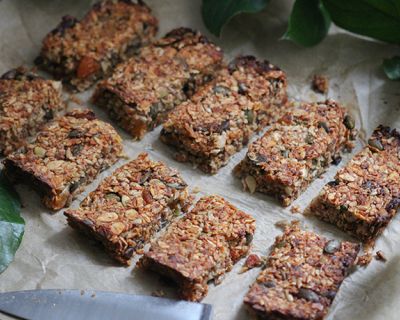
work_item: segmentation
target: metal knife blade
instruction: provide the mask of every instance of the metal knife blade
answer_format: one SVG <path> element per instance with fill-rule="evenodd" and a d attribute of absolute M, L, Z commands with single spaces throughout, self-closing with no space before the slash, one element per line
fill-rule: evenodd
<path fill-rule="evenodd" d="M 55 319 L 66 320 L 109 320 L 113 319 L 120 320 L 150 320 L 154 319 L 159 320 L 207 320 L 211 319 L 212 309 L 211 305 L 153 297 L 101 291 L 73 290 L 64 290 L 51 289 L 47 290 L 34 290 L 0 293 L 0 312 L 28 320 L 51 320 Z"/>

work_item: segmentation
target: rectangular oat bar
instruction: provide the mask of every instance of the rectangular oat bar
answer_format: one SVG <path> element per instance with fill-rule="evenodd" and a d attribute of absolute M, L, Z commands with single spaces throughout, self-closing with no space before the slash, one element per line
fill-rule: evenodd
<path fill-rule="evenodd" d="M 224 274 L 232 269 L 233 265 L 248 252 L 255 230 L 255 220 L 249 215 L 239 210 L 219 196 L 208 196 L 200 199 L 191 211 L 181 219 L 173 223 L 162 236 L 153 242 L 150 249 L 139 262 L 140 266 L 153 270 L 172 279 L 179 285 L 181 298 L 192 301 L 200 301 L 208 292 L 208 282 L 213 280 L 216 284 L 221 281 Z"/>
<path fill-rule="evenodd" d="M 42 47 L 39 57 L 35 60 L 36 64 L 79 91 L 83 91 L 92 85 L 99 79 L 108 75 L 116 64 L 135 54 L 140 46 L 147 44 L 154 36 L 158 27 L 158 21 L 152 14 L 150 9 L 140 0 L 136 1 L 124 0 L 107 0 L 96 3 L 81 20 L 71 16 L 64 16 L 59 25 L 44 38 Z"/>
<path fill-rule="evenodd" d="M 392 131 L 389 127 L 379 126 L 373 133 L 366 146 L 343 168 L 336 173 L 335 179 L 327 184 L 313 201 L 309 209 L 309 213 L 315 215 L 321 219 L 337 226 L 342 230 L 365 242 L 372 242 L 386 227 L 396 213 L 400 205 L 400 133 L 394 129 Z"/>
<path fill-rule="evenodd" d="M 360 248 L 359 244 L 348 242 L 340 242 L 336 240 L 329 240 L 310 231 L 303 231 L 296 224 L 286 228 L 284 234 L 277 237 L 275 243 L 267 261 L 265 269 L 261 272 L 245 297 L 244 302 L 250 311 L 263 319 L 317 320 L 324 318 L 338 291 L 341 284 L 354 264 Z"/>
<path fill-rule="evenodd" d="M 135 159 L 119 168 L 110 176 L 104 179 L 98 187 L 85 198 L 77 210 L 69 210 L 64 213 L 70 226 L 101 242 L 110 256 L 125 265 L 129 265 L 131 257 L 141 249 L 154 235 L 159 230 L 174 219 L 181 208 L 185 209 L 189 199 L 187 185 L 177 171 L 168 167 L 161 162 L 152 161 L 146 153 L 142 153 Z"/>
<path fill-rule="evenodd" d="M 74 110 L 44 126 L 37 136 L 34 142 L 8 155 L 4 162 L 6 176 L 12 181 L 30 183 L 37 191 L 41 195 L 43 204 L 54 211 L 69 205 L 75 196 L 83 191 L 84 187 L 95 179 L 98 174 L 115 163 L 122 154 L 122 140 L 112 126 L 102 121 L 97 120 L 93 112 L 88 110 Z"/>
<path fill-rule="evenodd" d="M 287 99 L 286 90 L 286 77 L 284 72 L 265 61 L 259 61 L 251 56 L 240 56 L 233 60 L 228 67 L 221 70 L 213 81 L 203 87 L 192 97 L 191 101 L 184 102 L 171 112 L 163 126 L 160 139 L 165 143 L 174 146 L 177 150 L 176 159 L 183 162 L 188 161 L 195 163 L 203 171 L 207 173 L 215 173 L 229 161 L 230 157 L 247 144 L 251 136 L 266 126 L 280 114 Z"/>
<path fill-rule="evenodd" d="M 275 123 L 271 127 L 263 136 L 251 144 L 245 157 L 235 169 L 235 173 L 242 181 L 245 188 L 252 192 L 259 191 L 274 196 L 285 206 L 290 205 L 309 185 L 315 179 L 325 171 L 331 162 L 337 162 L 340 158 L 339 154 L 342 149 L 351 149 L 353 144 L 349 141 L 354 138 L 354 122 L 343 107 L 331 99 L 324 102 L 312 103 L 303 103 L 287 113 Z"/>
<path fill-rule="evenodd" d="M 168 112 L 192 95 L 198 86 L 212 79 L 215 73 L 222 63 L 223 55 L 221 49 L 207 40 L 205 36 L 188 28 L 179 28 L 171 31 L 166 36 L 149 46 L 142 49 L 140 55 L 132 58 L 117 67 L 111 77 L 99 83 L 93 98 L 95 104 L 107 110 L 111 118 L 137 139 L 143 138 L 144 134 L 163 122 Z"/>
<path fill-rule="evenodd" d="M 60 82 L 56 81 L 43 79 L 33 72 L 29 71 L 23 67 L 10 70 L 0 77 L 0 154 L 7 155 L 16 150 L 27 143 L 27 139 L 35 135 L 42 125 L 51 120 L 60 111 L 64 109 L 65 105 L 62 100 L 61 96 L 62 86 Z"/>

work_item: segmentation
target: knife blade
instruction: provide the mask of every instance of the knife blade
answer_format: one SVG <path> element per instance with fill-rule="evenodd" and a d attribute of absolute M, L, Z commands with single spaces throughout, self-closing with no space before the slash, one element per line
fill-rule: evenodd
<path fill-rule="evenodd" d="M 143 320 L 151 319 L 164 320 L 207 320 L 211 319 L 212 313 L 212 305 L 183 301 L 173 300 L 149 296 L 132 295 L 123 293 L 106 292 L 102 291 L 47 289 L 49 290 L 32 290 L 0 293 L 0 312 L 28 320 L 51 320 L 55 319 L 66 320 L 109 320 L 113 319 L 120 320 L 134 320 L 138 319 Z"/>

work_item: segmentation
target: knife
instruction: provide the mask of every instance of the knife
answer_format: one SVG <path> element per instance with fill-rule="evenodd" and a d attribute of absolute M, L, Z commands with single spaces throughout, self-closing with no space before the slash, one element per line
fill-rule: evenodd
<path fill-rule="evenodd" d="M 174 300 L 149 296 L 132 295 L 123 293 L 106 292 L 102 291 L 72 290 L 64 290 L 51 289 L 47 290 L 37 290 L 21 291 L 0 293 L 0 313 L 11 315 L 20 318 L 28 320 L 103 320 L 154 320 L 207 320 L 211 319 L 212 313 L 212 309 L 211 305 L 198 303 Z"/>

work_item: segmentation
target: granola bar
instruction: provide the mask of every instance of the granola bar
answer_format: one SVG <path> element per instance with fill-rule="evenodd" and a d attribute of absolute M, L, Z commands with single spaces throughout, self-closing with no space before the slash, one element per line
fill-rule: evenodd
<path fill-rule="evenodd" d="M 171 278 L 179 285 L 181 298 L 192 301 L 200 301 L 208 292 L 208 281 L 214 281 L 217 285 L 226 272 L 230 271 L 235 263 L 248 252 L 255 229 L 255 220 L 247 214 L 239 210 L 219 196 L 208 196 L 200 199 L 192 210 L 180 220 L 173 223 L 161 237 L 153 242 L 150 249 L 139 262 L 140 266 L 153 270 L 167 277 Z"/>
<path fill-rule="evenodd" d="M 96 190 L 92 192 L 86 197 L 77 210 L 69 210 L 64 213 L 70 226 L 101 242 L 109 254 L 122 264 L 129 265 L 131 257 L 141 249 L 151 238 L 158 231 L 176 217 L 180 207 L 185 207 L 189 198 L 186 184 L 177 171 L 168 167 L 161 162 L 152 161 L 146 153 L 142 153 L 135 159 L 119 168 L 110 176 L 103 180 Z"/>
<path fill-rule="evenodd" d="M 115 130 L 108 124 L 96 119 L 94 113 L 88 110 L 75 110 L 45 125 L 36 138 L 34 142 L 9 155 L 4 162 L 6 176 L 13 182 L 28 182 L 38 191 L 42 198 L 42 202 L 50 209 L 57 210 L 69 205 L 75 196 L 83 191 L 84 187 L 92 181 L 102 171 L 113 165 L 122 154 L 122 140 Z"/>
<path fill-rule="evenodd" d="M 239 151 L 243 146 L 247 144 L 251 136 L 262 129 L 279 115 L 283 108 L 280 107 L 287 101 L 286 88 L 286 77 L 283 71 L 265 61 L 262 62 L 251 56 L 240 56 L 233 60 L 228 67 L 221 70 L 214 81 L 206 85 L 188 101 L 181 104 L 171 112 L 163 126 L 160 139 L 165 143 L 173 146 L 177 149 L 176 160 L 184 162 L 189 161 L 195 163 L 202 170 L 207 173 L 216 173 L 220 167 L 226 165 L 232 155 Z"/>
<path fill-rule="evenodd" d="M 346 166 L 337 172 L 334 180 L 325 185 L 318 197 L 310 205 L 309 212 L 323 220 L 331 223 L 361 240 L 368 243 L 374 240 L 385 228 L 394 216 L 400 205 L 400 132 L 380 125 L 373 133 L 366 147 L 356 154 Z"/>
<path fill-rule="evenodd" d="M 158 21 L 151 13 L 150 9 L 140 0 L 136 2 L 128 0 L 108 0 L 97 2 L 81 20 L 71 16 L 64 16 L 59 25 L 44 38 L 42 47 L 39 57 L 34 61 L 37 65 L 53 74 L 56 78 L 61 79 L 79 91 L 83 91 L 92 85 L 99 79 L 108 75 L 116 64 L 135 54 L 141 46 L 148 43 L 156 33 L 158 26 Z"/>
<path fill-rule="evenodd" d="M 43 79 L 33 72 L 29 71 L 22 67 L 11 70 L 2 75 L 0 79 L 0 154 L 7 155 L 16 150 L 27 142 L 27 139 L 35 135 L 41 126 L 53 118 L 65 106 L 61 98 L 62 84 L 57 81 Z"/>
<path fill-rule="evenodd" d="M 341 148 L 351 149 L 353 144 L 349 141 L 354 138 L 354 122 L 342 106 L 331 100 L 317 103 L 303 103 L 293 110 L 287 113 L 278 121 L 260 138 L 250 145 L 244 160 L 235 168 L 235 173 L 242 181 L 245 188 L 252 192 L 259 191 L 276 197 L 286 207 L 303 192 L 314 179 L 323 173 L 332 161 L 338 161 Z"/>
<path fill-rule="evenodd" d="M 142 49 L 140 55 L 131 59 L 117 67 L 112 76 L 99 84 L 93 98 L 94 103 L 107 110 L 110 116 L 123 128 L 135 138 L 140 139 L 144 134 L 163 122 L 169 111 L 192 95 L 198 86 L 212 79 L 216 70 L 220 67 L 223 57 L 221 49 L 209 41 L 199 33 L 187 28 L 179 28 L 173 30 L 152 45 Z"/>
<path fill-rule="evenodd" d="M 273 248 L 267 261 L 265 269 L 261 272 L 245 297 L 244 302 L 251 312 L 257 314 L 260 318 L 267 319 L 315 320 L 324 318 L 340 286 L 354 263 L 360 248 L 359 244 L 348 242 L 340 242 L 336 240 L 329 240 L 312 232 L 302 230 L 296 225 L 291 225 L 285 230 L 284 234 L 277 237 Z"/>

